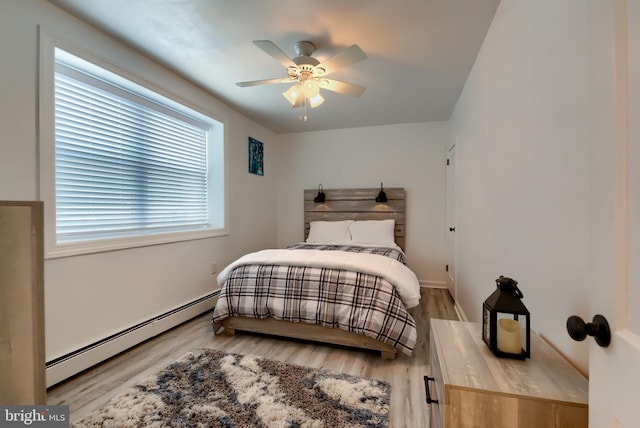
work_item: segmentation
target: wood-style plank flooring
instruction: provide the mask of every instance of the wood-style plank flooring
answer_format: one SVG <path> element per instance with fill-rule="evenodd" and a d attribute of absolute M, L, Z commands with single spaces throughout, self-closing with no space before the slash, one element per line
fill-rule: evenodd
<path fill-rule="evenodd" d="M 188 351 L 198 348 L 210 348 L 233 353 L 250 354 L 310 367 L 322 368 L 368 378 L 374 378 L 390 382 L 392 387 L 390 417 L 393 428 L 405 427 L 416 428 L 429 427 L 429 412 L 425 397 L 423 376 L 429 373 L 428 363 L 430 318 L 457 319 L 452 300 L 446 289 L 423 288 L 421 303 L 411 311 L 417 323 L 418 340 L 412 357 L 401 354 L 393 361 L 382 360 L 379 354 L 355 349 L 242 333 L 231 336 L 213 334 L 210 320 L 211 312 L 206 313 L 122 353 L 49 389 L 47 393 L 47 402 L 51 405 L 65 404 L 70 406 L 70 418 L 72 422 L 90 412 L 105 405 L 113 396 L 166 366 Z"/>

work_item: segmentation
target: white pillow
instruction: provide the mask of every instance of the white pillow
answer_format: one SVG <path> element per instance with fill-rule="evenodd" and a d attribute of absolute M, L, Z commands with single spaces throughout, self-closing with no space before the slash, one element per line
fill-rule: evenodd
<path fill-rule="evenodd" d="M 306 242 L 311 243 L 334 244 L 344 244 L 350 241 L 349 227 L 353 222 L 353 220 L 347 220 L 343 221 L 314 221 L 310 222 L 310 230 Z"/>
<path fill-rule="evenodd" d="M 388 220 L 372 220 L 356 221 L 350 225 L 349 229 L 351 237 L 351 243 L 358 244 L 364 244 L 386 246 L 396 246 L 395 241 L 395 236 L 394 232 L 395 226 L 395 219 L 390 219 Z"/>

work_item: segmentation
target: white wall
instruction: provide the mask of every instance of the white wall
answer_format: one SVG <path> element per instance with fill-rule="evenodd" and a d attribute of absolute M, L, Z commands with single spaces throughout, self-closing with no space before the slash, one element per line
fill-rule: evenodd
<path fill-rule="evenodd" d="M 288 134 L 282 136 L 278 145 L 278 244 L 283 246 L 303 240 L 303 189 L 316 189 L 321 182 L 324 188 L 377 187 L 383 182 L 385 187 L 405 187 L 407 197 L 406 252 L 411 266 L 423 285 L 444 286 L 445 276 L 445 171 L 446 147 L 452 143 L 448 122 L 430 122 Z"/>
<path fill-rule="evenodd" d="M 171 72 L 42 0 L 2 0 L 0 4 L 0 152 L 0 200 L 33 200 L 39 198 L 37 105 L 38 47 L 38 25 L 63 38 L 80 43 L 96 53 L 189 100 L 205 112 L 225 123 L 227 139 L 228 236 L 51 260 L 45 260 L 46 358 L 50 360 L 211 292 L 215 286 L 215 277 L 210 274 L 210 262 L 217 261 L 220 268 L 247 251 L 276 245 L 276 204 L 275 199 L 276 173 L 274 153 L 276 140 L 274 134 L 241 116 L 213 97 Z M 248 174 L 247 147 L 248 135 L 261 140 L 265 145 L 265 177 Z M 260 207 L 260 216 L 255 215 L 254 206 Z"/>
<path fill-rule="evenodd" d="M 598 207 L 597 201 L 610 202 L 611 178 L 606 167 L 612 158 L 609 150 L 593 149 L 591 133 L 594 107 L 607 100 L 591 84 L 590 67 L 593 63 L 591 47 L 593 37 L 587 2 L 580 0 L 502 0 L 451 120 L 454 135 L 457 140 L 457 185 L 458 289 L 459 303 L 470 320 L 481 321 L 481 304 L 495 289 L 494 279 L 503 274 L 519 280 L 525 303 L 531 312 L 533 327 L 545 336 L 586 374 L 588 366 L 588 341 L 578 343 L 571 340 L 566 332 L 566 319 L 575 313 L 589 321 L 594 314 L 590 307 L 590 291 L 596 286 L 591 274 L 597 252 L 599 230 L 610 230 L 610 209 Z M 607 63 L 612 58 L 600 57 L 595 62 Z"/>

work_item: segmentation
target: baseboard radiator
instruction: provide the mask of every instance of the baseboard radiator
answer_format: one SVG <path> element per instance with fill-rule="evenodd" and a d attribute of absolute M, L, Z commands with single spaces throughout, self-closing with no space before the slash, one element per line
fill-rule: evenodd
<path fill-rule="evenodd" d="M 165 313 L 119 332 L 108 337 L 46 363 L 46 381 L 47 388 L 56 384 L 146 340 L 164 332 L 213 308 L 219 293 L 218 290 Z"/>

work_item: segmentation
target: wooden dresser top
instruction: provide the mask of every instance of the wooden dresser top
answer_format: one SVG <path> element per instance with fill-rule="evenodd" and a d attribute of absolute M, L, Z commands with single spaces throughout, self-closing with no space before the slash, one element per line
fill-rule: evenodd
<path fill-rule="evenodd" d="M 474 389 L 490 391 L 500 394 L 522 396 L 588 406 L 588 380 L 575 368 L 535 332 L 531 331 L 531 358 L 526 360 L 515 360 L 496 357 L 488 348 L 482 339 L 481 325 L 477 323 L 431 319 L 431 340 L 436 347 L 445 385 L 468 389 Z"/>

